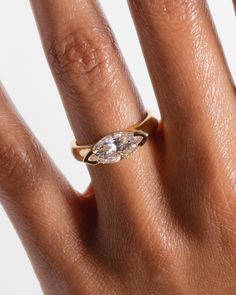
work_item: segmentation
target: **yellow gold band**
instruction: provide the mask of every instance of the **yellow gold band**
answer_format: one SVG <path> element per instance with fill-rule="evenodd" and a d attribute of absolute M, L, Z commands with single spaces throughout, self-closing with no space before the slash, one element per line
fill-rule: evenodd
<path fill-rule="evenodd" d="M 104 137 L 95 144 L 89 145 L 78 145 L 76 139 L 72 145 L 72 152 L 75 158 L 80 161 L 84 162 L 91 165 L 104 164 L 109 164 L 117 162 L 125 158 L 137 149 L 137 147 L 144 144 L 151 133 L 157 130 L 158 126 L 158 120 L 148 112 L 145 118 L 140 122 L 122 131 L 114 132 Z"/>

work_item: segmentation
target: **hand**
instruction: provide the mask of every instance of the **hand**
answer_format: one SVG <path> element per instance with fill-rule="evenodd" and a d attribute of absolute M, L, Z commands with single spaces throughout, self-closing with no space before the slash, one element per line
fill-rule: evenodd
<path fill-rule="evenodd" d="M 2 86 L 0 94 L 0 200 L 16 228 L 31 259 L 45 294 L 55 295 L 92 294 L 192 294 L 235 294 L 236 286 L 236 115 L 235 88 L 213 28 L 207 9 L 203 1 L 193 0 L 186 1 L 130 0 L 129 4 L 135 22 L 156 94 L 162 118 L 161 128 L 141 147 L 128 158 L 112 165 L 88 166 L 93 184 L 84 195 L 79 194 L 68 183 L 57 169 L 15 110 Z M 114 37 L 95 0 L 31 0 L 38 24 L 46 54 L 62 97 L 65 108 L 77 141 L 81 144 L 92 143 L 115 130 L 122 130 L 144 119 L 145 111 L 120 54 Z"/>

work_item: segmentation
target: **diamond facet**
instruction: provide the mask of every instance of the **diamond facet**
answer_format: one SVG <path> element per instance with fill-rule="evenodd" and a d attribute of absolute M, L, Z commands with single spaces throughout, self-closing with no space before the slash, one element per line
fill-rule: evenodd
<path fill-rule="evenodd" d="M 126 157 L 137 149 L 138 145 L 144 140 L 144 136 L 140 135 L 136 135 L 130 131 L 126 131 L 122 132 L 115 132 L 111 134 L 104 137 L 93 146 L 92 150 L 92 154 L 88 160 L 104 164 L 114 163 Z"/>

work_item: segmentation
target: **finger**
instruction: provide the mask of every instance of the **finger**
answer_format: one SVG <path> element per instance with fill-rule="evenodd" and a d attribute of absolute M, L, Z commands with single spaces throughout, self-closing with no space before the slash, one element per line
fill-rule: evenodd
<path fill-rule="evenodd" d="M 178 215 L 182 218 L 198 227 L 200 223 L 206 227 L 210 218 L 210 214 L 215 206 L 227 205 L 233 198 L 233 193 L 221 194 L 219 183 L 229 183 L 231 188 L 235 187 L 235 182 L 230 180 L 234 166 L 236 139 L 235 135 L 236 121 L 236 110 L 234 86 L 212 24 L 205 2 L 196 0 L 183 1 L 165 0 L 167 1 L 129 0 L 130 8 L 135 22 L 154 87 L 156 92 L 164 127 L 166 153 L 164 157 L 163 173 L 165 180 L 165 187 L 168 192 L 169 199 Z M 206 194 L 206 188 L 212 193 Z"/>
<path fill-rule="evenodd" d="M 234 0 L 233 1 L 234 8 L 236 11 L 236 1 Z"/>
<path fill-rule="evenodd" d="M 1 86 L 0 93 L 0 201 L 12 221 L 24 244 L 31 258 L 36 271 L 44 285 L 53 279 L 57 279 L 58 274 L 66 267 L 70 267 L 71 261 L 69 253 L 77 257 L 82 245 L 79 238 L 83 228 L 82 220 L 81 203 L 69 185 L 56 169 L 42 148 L 26 126 L 10 102 L 5 91 Z M 83 260 L 81 260 L 81 267 L 83 264 Z"/>
<path fill-rule="evenodd" d="M 142 119 L 145 114 L 135 91 L 131 83 L 120 57 L 115 40 L 99 8 L 93 0 L 76 2 L 72 0 L 67 1 L 63 0 L 36 1 L 32 0 L 32 4 L 40 30 L 47 56 L 61 93 L 69 119 L 77 139 L 82 144 L 93 142 L 113 130 L 124 128 Z"/>
<path fill-rule="evenodd" d="M 215 134 L 212 138 L 216 139 L 216 134 L 229 135 L 225 133 L 225 124 L 232 126 L 235 115 L 235 100 L 234 87 L 212 24 L 205 2 L 193 0 L 189 1 L 176 1 L 172 0 L 164 1 L 145 1 L 130 0 L 129 4 L 135 21 L 159 103 L 160 109 L 166 130 L 166 139 L 176 143 L 185 144 L 187 138 L 200 136 L 199 140 L 205 140 L 203 134 L 209 137 L 213 129 Z"/>
<path fill-rule="evenodd" d="M 92 185 L 91 182 L 83 194 L 83 197 L 89 197 L 94 196 L 94 190 Z"/>
<path fill-rule="evenodd" d="M 95 1 L 53 0 L 32 1 L 33 7 L 40 30 L 47 56 L 61 93 L 66 110 L 78 143 L 83 144 L 94 143 L 103 136 L 114 131 L 125 129 L 144 118 L 145 113 L 134 86 L 131 81 L 118 49 L 114 38 L 108 25 Z M 99 166 L 90 168 L 91 175 L 99 210 L 102 210 L 100 224 L 110 219 L 117 220 L 114 216 L 119 216 L 119 221 L 124 213 L 123 205 L 128 196 L 131 200 L 130 205 L 135 198 L 135 192 L 142 190 L 143 175 L 150 175 L 156 169 L 151 156 L 150 145 L 146 144 L 140 150 L 135 152 L 131 157 L 115 165 Z M 153 186 L 156 181 L 154 174 L 148 180 L 148 186 Z M 124 188 L 128 186 L 127 190 L 132 193 L 124 193 Z M 139 204 L 143 203 L 145 199 L 140 197 Z M 141 163 L 141 158 L 146 164 Z M 110 231 L 115 230 L 110 227 Z"/>

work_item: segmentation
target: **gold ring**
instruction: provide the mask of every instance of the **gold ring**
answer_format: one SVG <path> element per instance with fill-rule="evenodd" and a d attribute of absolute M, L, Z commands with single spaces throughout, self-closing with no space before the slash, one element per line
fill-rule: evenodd
<path fill-rule="evenodd" d="M 92 145 L 79 145 L 75 139 L 72 146 L 72 152 L 75 158 L 80 161 L 84 162 L 91 165 L 104 164 L 109 164 L 118 162 L 123 159 L 127 157 L 132 153 L 140 146 L 144 144 L 152 133 L 157 130 L 158 124 L 158 120 L 154 117 L 148 112 L 145 118 L 140 122 L 125 130 L 121 131 L 114 132 L 106 136 L 101 139 L 96 143 Z"/>

